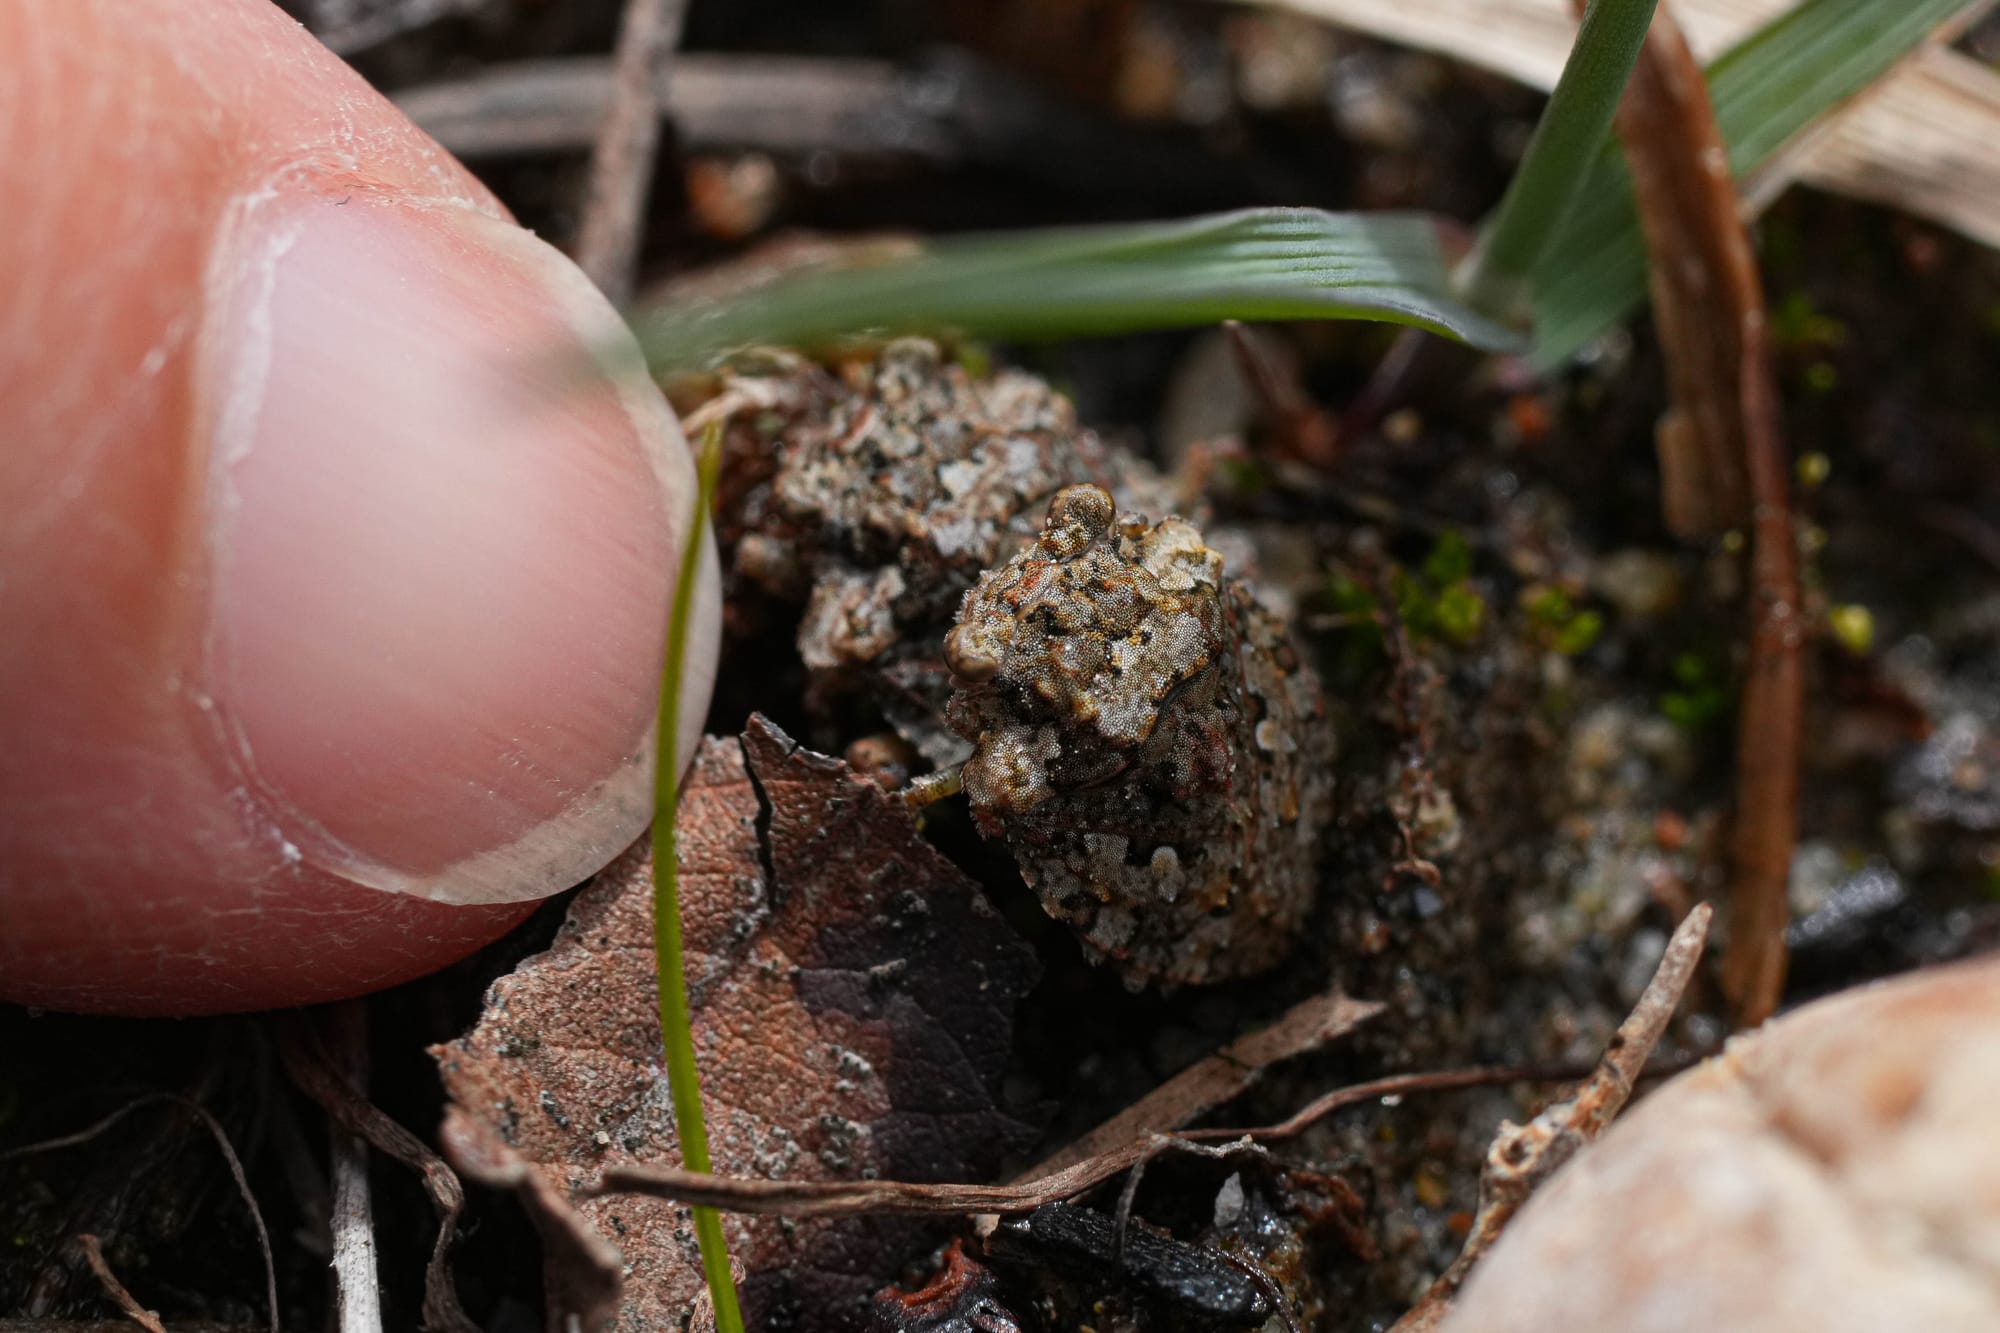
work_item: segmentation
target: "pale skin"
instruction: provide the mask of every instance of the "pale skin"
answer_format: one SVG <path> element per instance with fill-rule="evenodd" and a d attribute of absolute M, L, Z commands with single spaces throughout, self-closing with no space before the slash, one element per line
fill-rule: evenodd
<path fill-rule="evenodd" d="M 692 472 L 673 416 L 648 385 L 577 379 L 567 358 L 617 335 L 613 313 L 559 253 L 520 230 L 476 181 L 266 0 L 0 0 L 0 500 L 0 999 L 72 1009 L 161 1014 L 250 1009 L 356 995 L 459 959 L 616 855 L 649 818 L 646 742 Z M 696 612 L 688 717 L 701 718 L 713 667 L 717 598 L 711 573 Z"/>

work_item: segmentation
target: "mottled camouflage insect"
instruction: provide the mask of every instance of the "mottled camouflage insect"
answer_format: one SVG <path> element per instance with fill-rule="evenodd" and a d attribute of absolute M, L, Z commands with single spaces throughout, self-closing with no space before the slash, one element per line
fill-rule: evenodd
<path fill-rule="evenodd" d="M 1004 837 L 1049 912 L 1076 925 L 1088 949 L 1116 961 L 1132 982 L 1208 983 L 1261 971 L 1282 958 L 1311 903 L 1319 840 L 1330 818 L 1332 741 L 1318 684 L 1281 623 L 1186 521 L 1117 514 L 1110 494 L 1083 484 L 1057 493 L 1036 543 L 987 573 L 966 596 L 943 650 L 956 684 L 946 719 L 974 747 L 960 778 L 978 825 L 987 836 Z"/>

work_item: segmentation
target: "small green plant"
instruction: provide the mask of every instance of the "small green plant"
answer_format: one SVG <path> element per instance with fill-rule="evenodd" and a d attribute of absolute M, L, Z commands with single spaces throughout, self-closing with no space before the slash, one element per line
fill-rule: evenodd
<path fill-rule="evenodd" d="M 679 750 L 681 693 L 686 671 L 688 636 L 698 574 L 707 547 L 708 519 L 715 492 L 720 456 L 720 427 L 713 424 L 705 431 L 697 458 L 697 494 L 678 573 L 669 625 L 658 720 L 654 819 L 651 838 L 654 891 L 654 923 L 659 1017 L 676 1128 L 685 1169 L 705 1173 L 711 1169 L 694 1047 L 683 951 L 678 888 L 677 814 L 680 791 Z M 718 1333 L 742 1333 L 743 1325 L 719 1216 L 712 1208 L 697 1206 L 691 1210 L 704 1273 L 713 1302 Z"/>
<path fill-rule="evenodd" d="M 1839 347 L 1847 341 L 1848 331 L 1841 321 L 1820 311 L 1805 291 L 1793 290 L 1775 303 L 1768 317 L 1772 345 L 1783 350 Z"/>
<path fill-rule="evenodd" d="M 1327 663 L 1329 684 L 1336 690 L 1361 688 L 1387 660 L 1380 607 L 1373 592 L 1354 578 L 1338 572 L 1328 578 L 1325 601 L 1326 613 L 1320 623 L 1334 631 L 1332 659 Z"/>
<path fill-rule="evenodd" d="M 1394 566 L 1388 573 L 1388 586 L 1400 627 L 1416 643 L 1446 643 L 1466 648 L 1477 641 L 1486 623 L 1487 604 L 1471 581 L 1472 553 L 1463 536 L 1455 532 L 1441 534 L 1417 570 Z M 1342 630 L 1342 653 L 1336 674 L 1343 679 L 1358 679 L 1382 664 L 1384 647 L 1382 606 L 1374 592 L 1352 577 L 1337 573 L 1330 578 L 1326 592 L 1332 619 Z"/>
<path fill-rule="evenodd" d="M 1616 108 L 1645 39 L 1656 5 L 1595 0 L 1586 10 L 1568 60 L 1520 164 L 1471 256 L 1455 275 L 1457 290 L 1474 308 L 1522 325 L 1530 318 L 1530 280 L 1567 221 L 1592 164 L 1605 147 Z"/>
<path fill-rule="evenodd" d="M 1676 725 L 1687 731 L 1696 732 L 1707 729 L 1720 721 L 1730 706 L 1731 696 L 1725 685 L 1721 671 L 1703 653 L 1686 651 L 1676 655 L 1670 668 L 1673 684 L 1659 699 L 1660 712 Z"/>
<path fill-rule="evenodd" d="M 1735 178 L 1749 178 L 1815 121 L 1856 95 L 1966 7 L 1966 0 L 1806 0 L 1715 60 L 1706 71 L 1709 95 Z M 1548 250 L 1531 283 L 1535 331 L 1534 364 L 1545 369 L 1557 366 L 1641 305 L 1647 291 L 1647 262 L 1623 155 L 1612 148 L 1599 155 L 1581 189 L 1579 203 Z"/>
<path fill-rule="evenodd" d="M 1466 648 L 1478 640 L 1486 621 L 1487 607 L 1483 596 L 1471 582 L 1472 549 L 1461 534 L 1448 530 L 1437 539 L 1416 575 L 1399 569 L 1392 579 L 1398 614 L 1413 639 L 1420 641 L 1440 641 Z"/>
<path fill-rule="evenodd" d="M 1588 650 L 1600 638 L 1604 625 L 1602 615 L 1594 609 L 1577 607 L 1568 593 L 1560 588 L 1548 585 L 1537 585 L 1523 591 L 1520 604 L 1538 639 L 1556 652 L 1566 656 L 1575 656 Z"/>

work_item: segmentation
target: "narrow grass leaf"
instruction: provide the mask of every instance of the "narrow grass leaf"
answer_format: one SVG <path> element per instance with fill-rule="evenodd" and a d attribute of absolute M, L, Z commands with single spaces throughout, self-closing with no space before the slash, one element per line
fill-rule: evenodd
<path fill-rule="evenodd" d="M 1512 323 L 1527 321 L 1530 278 L 1589 180 L 1590 170 L 1610 133 L 1613 117 L 1646 37 L 1657 0 L 1592 0 L 1555 88 L 1500 204 L 1482 231 L 1478 245 L 1457 276 L 1461 293 L 1474 308 Z"/>
<path fill-rule="evenodd" d="M 1871 83 L 1939 26 L 1967 8 L 1967 0 L 1810 0 L 1741 43 L 1710 65 L 1707 82 L 1733 173 L 1740 179 L 1770 159 L 1792 137 Z M 1627 169 L 1617 148 L 1607 143 L 1590 175 L 1579 202 L 1536 271 L 1533 293 L 1536 365 L 1547 369 L 1569 358 L 1588 341 L 1615 326 L 1643 301 L 1646 289 L 1646 260 Z"/>
<path fill-rule="evenodd" d="M 685 673 L 691 609 L 696 597 L 696 579 L 707 546 L 708 522 L 720 462 L 720 426 L 712 424 L 703 437 L 697 463 L 698 489 L 688 535 L 681 557 L 670 618 L 658 724 L 654 821 L 652 827 L 655 938 L 659 1017 L 677 1133 L 685 1169 L 708 1174 L 710 1165 L 683 956 L 678 881 L 677 821 L 680 790 L 679 742 L 681 689 Z M 743 1326 L 719 1215 L 711 1208 L 696 1206 L 691 1211 L 705 1277 L 713 1300 L 717 1333 L 742 1333 Z"/>
<path fill-rule="evenodd" d="M 865 267 L 811 270 L 706 308 L 642 312 L 638 324 L 642 345 L 654 366 L 686 367 L 748 343 L 813 347 L 847 334 L 925 332 L 1019 339 L 1053 338 L 1216 323 L 1223 320 L 1362 319 L 1412 325 L 1491 350 L 1518 350 L 1522 336 L 1453 297 L 1438 219 L 1416 214 L 1334 214 L 1310 208 L 1244 210 L 1181 221 L 1069 228 L 937 241 L 916 257 Z"/>

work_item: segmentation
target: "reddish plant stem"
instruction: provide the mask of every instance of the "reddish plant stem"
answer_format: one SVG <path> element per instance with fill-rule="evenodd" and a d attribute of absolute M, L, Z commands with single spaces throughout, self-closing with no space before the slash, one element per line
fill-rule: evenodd
<path fill-rule="evenodd" d="M 1749 657 L 1739 708 L 1734 824 L 1729 849 L 1728 930 L 1721 977 L 1738 1026 L 1754 1026 L 1775 1011 L 1786 974 L 1787 885 L 1796 832 L 1803 702 L 1799 571 L 1783 443 L 1759 272 L 1701 70 L 1667 12 L 1657 16 L 1618 115 L 1649 255 L 1654 312 L 1667 363 L 1673 406 L 1658 431 L 1668 525 L 1686 537 L 1749 525 L 1751 575 Z"/>

